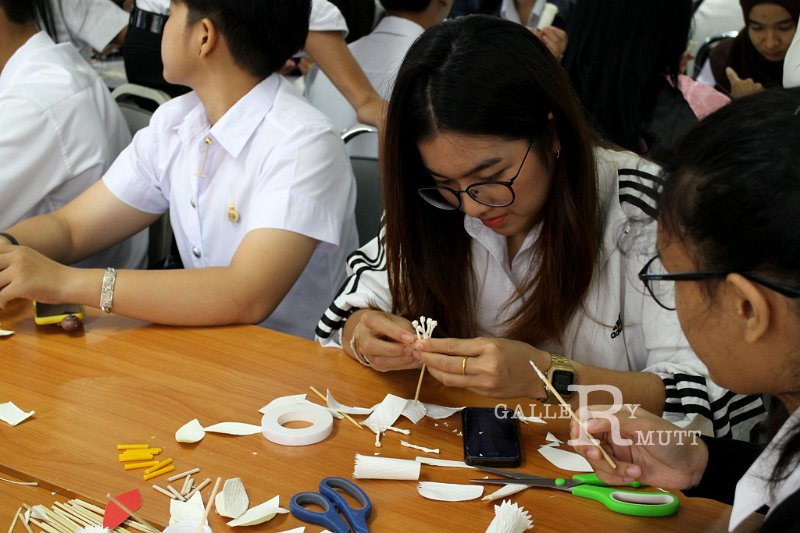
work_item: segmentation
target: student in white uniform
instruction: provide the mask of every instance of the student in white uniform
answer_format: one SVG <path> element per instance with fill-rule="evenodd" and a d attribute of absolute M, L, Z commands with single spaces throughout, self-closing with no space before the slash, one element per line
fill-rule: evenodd
<path fill-rule="evenodd" d="M 568 77 L 542 43 L 523 27 L 494 17 L 476 16 L 457 18 L 427 30 L 410 49 L 397 76 L 387 118 L 383 187 L 385 211 L 385 233 L 347 258 L 351 276 L 317 326 L 317 337 L 324 346 L 342 346 L 353 358 L 380 371 L 426 366 L 432 377 L 449 386 L 466 388 L 491 397 L 544 399 L 548 394 L 528 363 L 533 360 L 543 371 L 560 370 L 559 392 L 569 394 L 568 383 L 613 385 L 621 389 L 625 401 L 642 404 L 669 419 L 706 433 L 744 438 L 764 411 L 760 398 L 732 394 L 713 383 L 683 337 L 675 314 L 650 300 L 636 276 L 655 251 L 654 199 L 660 182 L 658 167 L 631 153 L 595 147 L 581 107 L 570 91 Z M 417 343 L 410 321 L 423 315 L 437 320 L 439 338 Z M 742 408 L 735 418 L 727 416 L 731 404 Z"/>
<path fill-rule="evenodd" d="M 350 51 L 369 80 L 371 84 L 382 98 L 388 99 L 395 76 L 405 54 L 413 42 L 427 28 L 444 20 L 450 11 L 452 0 L 419 0 L 412 2 L 401 0 L 380 0 L 386 11 L 384 16 L 372 32 L 349 45 Z M 306 82 L 306 96 L 313 105 L 325 113 L 331 120 L 336 131 L 341 131 L 357 123 L 356 111 L 336 88 L 325 73 L 315 69 L 310 73 Z M 374 143 L 371 148 L 373 157 L 377 157 L 377 140 L 373 138 Z"/>
<path fill-rule="evenodd" d="M 50 0 L 53 8 L 56 37 L 56 42 L 72 42 L 85 59 L 89 59 L 94 50 L 101 53 L 109 52 L 112 48 L 120 46 L 124 39 L 128 24 L 129 14 L 111 0 Z"/>
<path fill-rule="evenodd" d="M 772 395 L 771 424 L 774 434 L 765 449 L 728 439 L 701 438 L 693 446 L 690 439 L 643 439 L 636 436 L 673 435 L 678 428 L 639 409 L 631 418 L 623 407 L 615 416 L 619 431 L 611 431 L 610 420 L 586 413 L 588 430 L 600 440 L 617 465 L 613 471 L 594 447 L 577 447 L 590 461 L 600 478 L 614 485 L 630 483 L 634 479 L 653 486 L 684 491 L 684 495 L 716 499 L 731 504 L 729 531 L 800 532 L 800 375 L 797 371 L 800 361 L 800 234 L 795 223 L 800 215 L 800 127 L 800 92 L 772 89 L 735 102 L 704 120 L 683 142 L 674 167 L 669 169 L 659 207 L 659 254 L 666 270 L 652 270 L 642 275 L 653 288 L 667 283 L 675 287 L 674 297 L 663 303 L 676 309 L 687 337 L 717 383 L 743 393 Z M 572 425 L 573 438 L 578 438 L 578 426 Z"/>
<path fill-rule="evenodd" d="M 44 31 L 39 31 L 35 21 L 45 22 L 52 14 L 48 0 L 0 0 L 0 162 L 0 227 L 7 227 L 27 218 L 52 211 L 64 205 L 99 180 L 117 156 L 130 142 L 130 133 L 123 117 L 102 81 L 69 43 L 56 44 Z M 131 268 L 145 266 L 147 237 L 142 235 L 99 253 L 87 264 Z"/>
<path fill-rule="evenodd" d="M 312 336 L 315 319 L 344 279 L 344 259 L 357 243 L 353 211 L 355 200 L 354 182 L 343 145 L 322 114 L 309 105 L 287 80 L 274 73 L 305 40 L 310 6 L 308 0 L 248 0 L 200 2 L 196 0 L 173 1 L 164 36 L 165 79 L 191 87 L 195 90 L 158 107 L 148 128 L 141 130 L 100 182 L 65 207 L 49 215 L 30 219 L 6 230 L 22 246 L 13 246 L 0 238 L 0 307 L 13 298 L 33 298 L 49 302 L 74 302 L 161 324 L 194 325 L 254 323 L 296 335 Z M 157 220 L 167 209 L 185 270 L 140 271 L 88 270 L 63 267 L 51 259 L 67 263 L 121 239 Z M 238 28 L 235 34 L 225 33 L 231 27 Z"/>

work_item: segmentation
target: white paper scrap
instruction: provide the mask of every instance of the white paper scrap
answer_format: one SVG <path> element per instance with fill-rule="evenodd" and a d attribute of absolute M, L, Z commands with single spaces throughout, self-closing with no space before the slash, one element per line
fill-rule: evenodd
<path fill-rule="evenodd" d="M 356 454 L 355 459 L 355 465 L 353 477 L 359 479 L 384 479 L 407 480 L 418 480 L 421 468 L 421 463 L 417 461 L 377 456 L 367 456 Z"/>
<path fill-rule="evenodd" d="M 406 405 L 401 414 L 403 416 L 409 419 L 414 424 L 418 423 L 421 419 L 425 417 L 427 411 L 425 405 L 421 402 L 415 401 L 412 399 L 406 401 Z"/>
<path fill-rule="evenodd" d="M 313 403 L 306 399 L 308 395 L 304 394 L 299 394 L 295 395 L 291 395 L 279 397 L 274 399 L 258 411 L 265 415 L 267 410 L 274 406 L 290 405 L 298 403 Z"/>
<path fill-rule="evenodd" d="M 584 457 L 576 453 L 550 446 L 541 446 L 538 451 L 549 461 L 555 466 L 563 470 L 578 472 L 593 472 L 592 467 Z"/>
<path fill-rule="evenodd" d="M 46 520 L 48 517 L 47 512 L 47 508 L 43 505 L 37 504 L 32 507 L 31 518 L 39 520 Z"/>
<path fill-rule="evenodd" d="M 342 413 L 360 415 L 368 415 L 372 413 L 372 408 L 346 406 L 336 401 L 329 389 L 326 390 L 327 396 L 327 405 L 329 409 Z"/>
<path fill-rule="evenodd" d="M 417 489 L 419 494 L 428 499 L 443 501 L 466 501 L 478 498 L 483 494 L 484 487 L 481 485 L 468 485 L 432 482 L 419 482 Z"/>
<path fill-rule="evenodd" d="M 203 439 L 205 435 L 205 431 L 200 423 L 197 419 L 193 419 L 177 430 L 175 436 L 177 442 L 190 443 L 198 442 Z"/>
<path fill-rule="evenodd" d="M 222 516 L 236 519 L 243 515 L 248 508 L 249 504 L 249 500 L 244 486 L 240 478 L 233 478 L 225 481 L 223 488 L 217 495 L 215 499 L 216 512 Z"/>
<path fill-rule="evenodd" d="M 304 533 L 305 531 L 305 527 L 303 526 L 299 526 L 301 527 L 294 528 L 290 530 L 284 530 L 277 533 Z"/>
<path fill-rule="evenodd" d="M 410 448 L 425 452 L 426 453 L 432 453 L 439 454 L 440 452 L 439 448 L 435 449 L 428 448 L 421 446 L 412 444 L 406 441 L 401 440 L 401 445 Z"/>
<path fill-rule="evenodd" d="M 263 428 L 259 425 L 250 424 L 235 422 L 222 422 L 204 428 L 205 432 L 211 432 L 220 433 L 238 436 L 260 434 Z"/>
<path fill-rule="evenodd" d="M 448 460 L 428 457 L 422 456 L 418 456 L 415 460 L 420 463 L 432 466 L 447 467 L 455 467 L 462 468 L 475 469 L 475 466 L 467 465 L 464 461 Z"/>
<path fill-rule="evenodd" d="M 449 407 L 426 403 L 424 404 L 426 411 L 426 416 L 433 419 L 440 419 L 447 418 L 460 411 L 464 409 L 464 407 Z"/>
<path fill-rule="evenodd" d="M 75 530 L 75 533 L 111 533 L 111 530 L 100 525 L 88 525 Z"/>
<path fill-rule="evenodd" d="M 487 528 L 486 533 L 521 533 L 533 527 L 533 522 L 528 512 L 522 507 L 505 499 L 500 505 L 494 505 L 495 517 Z"/>
<path fill-rule="evenodd" d="M 170 500 L 170 517 L 169 524 L 190 523 L 194 524 L 195 530 L 198 526 L 201 519 L 203 518 L 205 509 L 202 498 L 202 494 L 199 491 L 194 493 L 192 497 L 185 502 L 175 499 Z M 206 519 L 205 523 L 207 526 L 208 522 Z"/>
<path fill-rule="evenodd" d="M 386 427 L 393 426 L 397 419 L 400 417 L 406 406 L 407 400 L 391 394 L 387 394 L 383 401 L 375 407 L 372 413 L 363 423 L 375 433 L 379 433 L 385 430 Z"/>
<path fill-rule="evenodd" d="M 16 332 L 9 330 L 4 330 L 0 329 L 0 337 L 10 336 L 14 334 Z"/>
<path fill-rule="evenodd" d="M 545 446 L 551 446 L 556 447 L 563 443 L 562 442 L 562 441 L 556 437 L 556 436 L 549 432 L 548 432 L 545 438 L 545 440 L 549 443 L 544 445 Z"/>
<path fill-rule="evenodd" d="M 31 416 L 36 412 L 34 411 L 26 412 L 17 407 L 13 402 L 7 402 L 0 405 L 0 419 L 12 426 L 16 426 L 17 425 Z"/>
<path fill-rule="evenodd" d="M 555 18 L 558 12 L 558 7 L 556 4 L 548 2 L 545 5 L 540 17 L 537 27 L 538 30 L 541 30 L 552 25 Z"/>
<path fill-rule="evenodd" d="M 284 509 L 279 506 L 279 496 L 275 496 L 270 500 L 248 510 L 238 518 L 227 523 L 227 525 L 232 527 L 257 525 L 270 520 L 277 514 L 285 514 L 289 512 L 287 509 Z"/>
<path fill-rule="evenodd" d="M 481 501 L 492 501 L 512 495 L 531 487 L 527 485 L 521 484 L 507 484 L 496 491 L 483 497 Z"/>
<path fill-rule="evenodd" d="M 526 424 L 531 423 L 546 424 L 546 421 L 541 418 L 534 416 L 515 415 L 514 417 Z"/>

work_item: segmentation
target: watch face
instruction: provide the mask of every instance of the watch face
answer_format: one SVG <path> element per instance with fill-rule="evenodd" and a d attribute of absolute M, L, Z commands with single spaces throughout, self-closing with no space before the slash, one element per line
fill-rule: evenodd
<path fill-rule="evenodd" d="M 572 392 L 568 390 L 568 386 L 573 384 L 574 380 L 574 373 L 569 371 L 561 370 L 554 370 L 551 377 L 552 386 L 562 395 L 566 395 Z"/>

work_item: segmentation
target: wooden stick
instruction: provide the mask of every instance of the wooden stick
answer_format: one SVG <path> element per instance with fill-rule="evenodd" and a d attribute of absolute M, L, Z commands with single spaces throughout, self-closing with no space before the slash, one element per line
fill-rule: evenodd
<path fill-rule="evenodd" d="M 62 531 L 51 526 L 46 524 L 45 522 L 41 522 L 35 519 L 31 518 L 30 520 L 33 524 L 42 529 L 48 533 L 63 533 Z"/>
<path fill-rule="evenodd" d="M 212 481 L 211 480 L 210 478 L 206 478 L 204 481 L 194 487 L 186 496 L 187 501 L 197 492 L 201 490 Z"/>
<path fill-rule="evenodd" d="M 193 480 L 191 476 L 191 475 L 186 476 L 186 477 L 183 485 L 179 492 L 183 496 L 189 492 L 190 491 Z"/>
<path fill-rule="evenodd" d="M 173 494 L 173 498 L 177 499 L 180 501 L 186 501 L 186 500 L 180 492 L 171 485 L 169 484 L 165 486 L 169 492 Z"/>
<path fill-rule="evenodd" d="M 21 522 L 24 527 L 27 531 L 27 533 L 33 533 L 32 529 L 28 525 L 23 512 L 23 514 L 20 515 L 22 518 Z"/>
<path fill-rule="evenodd" d="M 153 486 L 152 484 L 152 488 L 161 493 L 165 495 L 171 499 L 174 499 L 174 496 L 168 491 L 159 486 L 154 484 Z"/>
<path fill-rule="evenodd" d="M 414 399 L 414 401 L 418 403 L 418 400 L 424 375 L 425 374 L 426 366 L 427 365 L 423 364 L 420 374 L 415 394 Z"/>
<path fill-rule="evenodd" d="M 12 533 L 20 516 L 20 509 L 22 508 L 18 508 L 13 520 L 8 531 L 8 533 Z"/>
<path fill-rule="evenodd" d="M 201 519 L 198 528 L 197 533 L 202 533 L 209 514 L 214 501 L 218 491 L 221 480 L 221 477 L 217 477 L 213 488 L 208 500 L 203 517 Z"/>
<path fill-rule="evenodd" d="M 145 520 L 128 508 L 109 493 L 105 494 L 108 499 L 114 503 L 130 516 L 148 529 L 155 533 L 161 533 L 160 530 L 156 529 Z"/>
<path fill-rule="evenodd" d="M 555 396 L 562 406 L 567 409 L 571 417 L 587 434 L 595 447 L 597 447 L 606 461 L 614 470 L 618 467 L 601 445 L 599 441 L 592 436 L 586 429 L 580 419 L 576 416 L 571 407 L 563 398 L 553 386 L 544 374 L 538 368 L 533 361 L 529 362 L 539 377 L 544 383 L 547 389 Z"/>
<path fill-rule="evenodd" d="M 78 521 L 81 525 L 81 527 L 88 525 L 94 525 L 94 523 L 74 511 L 74 510 L 60 502 L 54 502 L 54 512 L 61 513 L 65 513 L 69 515 L 73 521 Z"/>
<path fill-rule="evenodd" d="M 166 481 L 170 483 L 189 475 L 194 474 L 200 471 L 200 467 L 196 467 L 192 469 L 169 477 L 168 477 Z"/>
<path fill-rule="evenodd" d="M 345 418 L 351 422 L 360 429 L 363 429 L 363 426 L 359 422 L 352 418 L 349 414 L 340 412 Z M 317 390 L 314 386 L 310 386 L 310 389 L 327 404 L 327 397 L 321 394 L 321 392 Z"/>

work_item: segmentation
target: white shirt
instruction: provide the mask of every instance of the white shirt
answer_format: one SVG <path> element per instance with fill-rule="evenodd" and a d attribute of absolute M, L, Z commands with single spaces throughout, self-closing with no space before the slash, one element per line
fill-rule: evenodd
<path fill-rule="evenodd" d="M 729 523 L 729 531 L 733 531 L 742 521 L 766 504 L 770 509 L 766 517 L 784 500 L 800 489 L 800 469 L 791 470 L 788 476 L 777 484 L 773 493 L 768 482 L 772 474 L 780 454 L 784 439 L 790 431 L 800 423 L 800 408 L 790 416 L 760 455 L 737 484 L 733 506 Z"/>
<path fill-rule="evenodd" d="M 83 57 L 87 59 L 91 57 L 92 49 L 102 51 L 128 24 L 129 14 L 110 0 L 51 0 L 57 39 L 58 42 L 71 42 L 79 51 Z"/>
<path fill-rule="evenodd" d="M 739 0 L 703 0 L 693 17 L 692 30 L 687 48 L 689 54 L 694 56 L 707 38 L 729 31 L 740 31 L 745 25 L 744 17 Z M 687 63 L 687 72 L 692 72 L 694 68 L 694 58 Z M 715 81 L 709 85 L 715 85 Z M 708 81 L 706 77 L 704 82 Z"/>
<path fill-rule="evenodd" d="M 783 73 L 783 84 L 784 88 L 791 88 L 800 86 L 800 31 L 796 31 L 784 60 Z"/>
<path fill-rule="evenodd" d="M 383 18 L 372 32 L 350 44 L 349 49 L 373 86 L 381 97 L 388 100 L 399 68 L 406 53 L 416 39 L 424 30 L 420 25 L 407 19 L 391 16 Z M 325 73 L 315 67 L 310 74 L 306 82 L 306 96 L 313 105 L 327 115 L 333 124 L 335 131 L 340 132 L 358 123 L 356 113 L 351 105 L 332 83 Z M 348 143 L 348 151 L 353 155 L 355 150 L 377 159 L 378 149 L 377 136 L 362 136 Z M 363 145 L 355 148 L 356 142 Z"/>
<path fill-rule="evenodd" d="M 64 205 L 99 179 L 130 140 L 130 134 L 123 117 L 100 78 L 68 43 L 55 44 L 45 32 L 38 32 L 15 52 L 0 73 L 0 208 L 0 227 L 6 228 L 24 219 L 52 211 Z M 103 252 L 87 263 L 99 267 L 112 266 L 132 268 L 145 266 L 147 243 L 146 234 Z"/>
<path fill-rule="evenodd" d="M 135 6 L 141 10 L 163 15 L 168 15 L 170 3 L 169 0 L 135 0 Z"/>
<path fill-rule="evenodd" d="M 214 126 L 210 125 L 203 105 L 194 92 L 169 101 L 156 109 L 149 127 L 141 130 L 103 178 L 114 195 L 139 210 L 152 213 L 169 212 L 175 238 L 185 269 L 228 265 L 247 232 L 262 228 L 289 230 L 321 241 L 301 276 L 274 312 L 260 325 L 311 339 L 315 321 L 345 278 L 345 256 L 358 246 L 354 217 L 355 193 L 354 180 L 343 145 L 326 120 L 282 76 L 271 75 L 238 101 Z M 231 223 L 226 215 L 232 203 L 241 219 Z"/>
<path fill-rule="evenodd" d="M 704 364 L 694 354 L 683 334 L 675 312 L 663 309 L 650 296 L 636 275 L 656 252 L 656 224 L 653 218 L 659 168 L 631 153 L 597 149 L 599 194 L 604 221 L 602 249 L 596 264 L 596 272 L 582 306 L 565 329 L 562 343 L 538 346 L 542 349 L 565 354 L 582 363 L 623 371 L 645 371 L 659 374 L 666 386 L 665 418 L 688 428 L 719 436 L 729 433 L 728 406 L 737 399 L 742 401 L 741 413 L 752 411 L 752 416 L 732 428 L 735 437 L 744 438 L 764 410 L 759 398 L 731 394 L 721 401 L 728 391 L 711 382 Z M 476 275 L 476 301 L 478 336 L 503 336 L 503 322 L 517 310 L 513 298 L 518 286 L 526 278 L 539 228 L 533 228 L 512 263 L 508 264 L 506 239 L 487 228 L 477 219 L 464 216 L 464 228 L 472 238 L 472 268 Z M 350 256 L 348 262 L 350 277 L 317 326 L 317 340 L 324 346 L 340 347 L 342 326 L 354 309 L 374 307 L 390 312 L 392 307 L 382 243 L 375 239 Z"/>
<path fill-rule="evenodd" d="M 524 23 L 520 19 L 514 0 L 503 0 L 501 5 L 499 14 L 501 18 L 520 24 Z M 542 13 L 546 4 L 546 0 L 536 0 L 528 19 L 524 24 L 524 25 L 530 28 L 536 28 Z"/>

